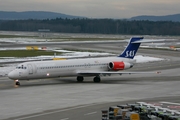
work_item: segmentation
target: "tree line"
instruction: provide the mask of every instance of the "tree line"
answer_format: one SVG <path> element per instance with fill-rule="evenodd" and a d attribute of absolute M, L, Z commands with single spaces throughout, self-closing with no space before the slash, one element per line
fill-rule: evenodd
<path fill-rule="evenodd" d="M 150 21 L 134 21 L 124 20 L 104 19 L 85 19 L 87 18 L 81 19 L 67 19 L 58 18 L 54 19 L 36 20 L 31 19 L 27 20 L 6 20 L 0 21 L 0 30 L 7 31 L 38 31 L 38 29 L 48 29 L 52 32 L 71 33 L 87 33 L 106 34 L 118 34 L 145 35 L 180 35 L 180 22 L 164 21 L 156 21 L 158 22 Z"/>

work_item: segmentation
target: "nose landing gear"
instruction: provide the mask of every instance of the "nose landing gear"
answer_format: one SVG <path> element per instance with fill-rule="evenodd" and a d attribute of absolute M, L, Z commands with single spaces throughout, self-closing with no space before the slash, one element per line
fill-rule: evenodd
<path fill-rule="evenodd" d="M 20 82 L 17 80 L 13 81 L 15 82 L 15 86 L 20 86 Z"/>

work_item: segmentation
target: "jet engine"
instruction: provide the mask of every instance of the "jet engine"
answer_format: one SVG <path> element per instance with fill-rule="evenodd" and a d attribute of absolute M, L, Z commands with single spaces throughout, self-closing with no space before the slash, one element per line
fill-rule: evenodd
<path fill-rule="evenodd" d="M 108 68 L 111 70 L 118 71 L 118 70 L 122 70 L 130 68 L 134 67 L 133 66 L 133 65 L 127 62 L 126 62 L 120 61 L 122 62 L 111 62 L 108 64 Z"/>

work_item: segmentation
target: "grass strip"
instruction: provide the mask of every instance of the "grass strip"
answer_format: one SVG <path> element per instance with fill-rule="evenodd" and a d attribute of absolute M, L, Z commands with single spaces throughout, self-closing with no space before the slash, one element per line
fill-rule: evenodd
<path fill-rule="evenodd" d="M 4 50 L 6 51 L 2 50 L 4 51 L 0 51 L 0 57 L 32 57 L 44 55 L 54 55 L 55 52 L 54 51 L 50 51 L 38 50 Z M 60 54 L 59 52 L 58 54 Z"/>
<path fill-rule="evenodd" d="M 54 42 L 63 41 L 61 40 L 68 41 L 102 41 L 115 40 L 122 40 L 124 39 L 116 38 L 50 38 L 50 41 Z"/>
<path fill-rule="evenodd" d="M 25 38 L 38 37 L 36 36 L 25 36 L 21 35 L 23 36 L 19 35 L 0 35 L 0 38 L 19 38 L 20 37 Z"/>

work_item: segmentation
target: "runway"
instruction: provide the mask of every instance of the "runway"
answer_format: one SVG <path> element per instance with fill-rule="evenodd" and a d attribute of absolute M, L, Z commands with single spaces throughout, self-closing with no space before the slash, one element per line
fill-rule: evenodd
<path fill-rule="evenodd" d="M 85 81 L 82 83 L 77 83 L 75 77 L 59 78 L 55 78 L 42 80 L 28 81 L 21 81 L 22 86 L 14 89 L 13 82 L 6 77 L 0 77 L 0 119 L 15 120 L 47 120 L 51 119 L 56 120 L 84 120 L 101 119 L 101 110 L 109 107 L 113 105 L 124 104 L 129 102 L 144 101 L 156 102 L 163 101 L 180 103 L 180 80 L 179 82 L 180 74 L 179 75 L 180 67 L 180 55 L 178 51 L 157 50 L 141 49 L 138 52 L 138 54 L 147 55 L 165 58 L 164 61 L 144 63 L 145 64 L 136 64 L 130 71 L 160 71 L 162 74 L 143 74 L 129 75 L 102 77 L 102 83 L 93 83 L 92 77 L 85 78 Z M 89 46 L 88 44 L 80 45 L 63 45 L 59 47 L 64 48 L 69 48 L 90 49 L 102 51 L 115 53 L 117 54 L 124 49 L 124 44 L 119 44 L 121 45 L 111 43 L 113 44 L 96 44 Z"/>

